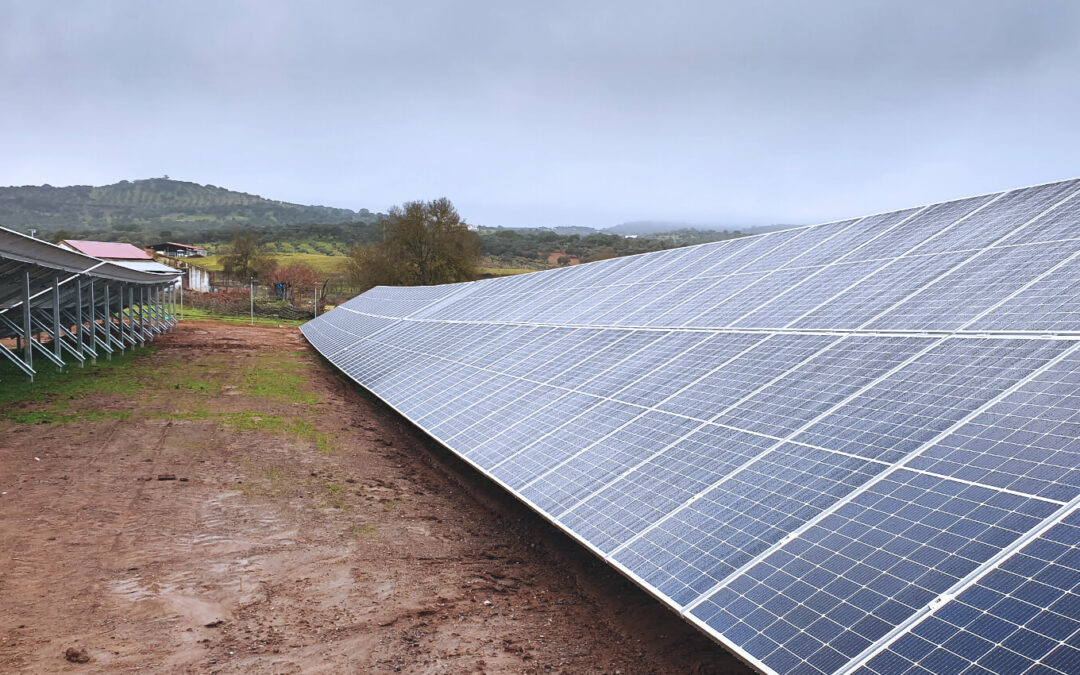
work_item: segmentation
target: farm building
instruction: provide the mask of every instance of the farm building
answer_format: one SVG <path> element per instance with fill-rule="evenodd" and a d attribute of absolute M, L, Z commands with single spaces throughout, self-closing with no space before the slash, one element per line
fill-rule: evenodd
<path fill-rule="evenodd" d="M 177 258 L 202 257 L 208 253 L 205 248 L 174 242 L 163 242 L 161 243 L 153 244 L 148 247 L 157 254 Z"/>
<path fill-rule="evenodd" d="M 165 276 L 179 276 L 179 272 L 174 268 L 155 261 L 152 256 L 144 250 L 128 243 L 116 242 L 106 242 L 83 240 L 62 240 L 59 245 L 64 248 L 135 270 Z M 178 278 L 175 283 L 180 283 Z"/>

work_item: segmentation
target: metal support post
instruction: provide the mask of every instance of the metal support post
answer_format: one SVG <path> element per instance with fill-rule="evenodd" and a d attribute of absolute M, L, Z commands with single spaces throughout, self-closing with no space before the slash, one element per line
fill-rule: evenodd
<path fill-rule="evenodd" d="M 77 328 L 76 339 L 76 346 L 78 351 L 81 355 L 85 355 L 86 349 L 84 332 L 83 313 L 82 281 L 81 277 L 76 276 L 74 280 L 76 292 L 76 311 L 75 315 Z"/>
<path fill-rule="evenodd" d="M 143 296 L 147 290 L 142 286 L 138 286 L 138 340 L 141 345 L 146 345 L 146 331 L 144 326 L 146 326 L 146 317 L 142 311 L 146 306 L 146 301 Z M 132 311 L 134 314 L 135 308 L 135 300 L 133 296 L 132 301 Z M 133 295 L 136 292 L 132 291 Z"/>
<path fill-rule="evenodd" d="M 53 335 L 53 346 L 55 355 L 58 359 L 62 359 L 60 304 L 59 277 L 54 275 L 53 294 L 53 326 L 54 330 Z"/>
<path fill-rule="evenodd" d="M 23 302 L 23 344 L 24 354 L 23 358 L 26 364 L 32 368 L 33 359 L 32 346 L 33 342 L 31 322 L 31 307 L 30 276 L 29 271 L 25 271 L 25 278 Z"/>
<path fill-rule="evenodd" d="M 96 340 L 97 336 L 96 313 L 96 306 L 94 289 L 95 281 L 93 277 L 90 277 L 88 286 L 89 304 L 89 344 L 93 347 L 92 362 L 96 363 Z"/>
<path fill-rule="evenodd" d="M 155 288 L 153 287 L 145 289 L 145 296 L 146 312 L 151 338 L 158 332 L 158 326 L 156 320 L 156 315 L 155 298 L 154 296 Z"/>

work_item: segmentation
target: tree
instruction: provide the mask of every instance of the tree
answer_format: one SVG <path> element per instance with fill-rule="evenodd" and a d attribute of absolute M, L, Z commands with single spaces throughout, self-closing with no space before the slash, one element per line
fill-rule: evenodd
<path fill-rule="evenodd" d="M 221 261 L 225 274 L 231 277 L 243 280 L 253 277 L 264 279 L 270 275 L 276 268 L 277 264 L 275 259 L 261 250 L 254 234 L 248 231 L 242 231 L 234 233 L 229 252 L 222 256 Z"/>
<path fill-rule="evenodd" d="M 393 207 L 383 226 L 382 241 L 374 245 L 353 247 L 345 267 L 346 274 L 352 284 L 365 289 L 377 285 L 429 285 L 473 280 L 476 275 L 476 265 L 482 251 L 480 238 L 471 231 L 448 199 L 441 198 L 431 201 L 416 201 Z"/>
<path fill-rule="evenodd" d="M 320 275 L 310 266 L 300 262 L 294 262 L 284 267 L 278 267 L 267 276 L 272 284 L 281 286 L 282 299 L 291 299 L 293 289 L 299 289 L 304 293 L 317 287 L 321 282 Z"/>

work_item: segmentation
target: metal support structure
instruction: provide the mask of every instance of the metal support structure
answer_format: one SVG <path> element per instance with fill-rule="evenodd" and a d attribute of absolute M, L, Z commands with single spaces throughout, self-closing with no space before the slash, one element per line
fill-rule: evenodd
<path fill-rule="evenodd" d="M 35 377 L 34 359 L 45 359 L 60 369 L 74 361 L 81 365 L 102 355 L 108 357 L 117 349 L 146 344 L 175 325 L 173 277 L 135 269 L 58 247 L 0 226 L 0 364 L 6 359 L 33 381 Z M 0 370 L 0 377 L 6 377 L 10 370 Z"/>

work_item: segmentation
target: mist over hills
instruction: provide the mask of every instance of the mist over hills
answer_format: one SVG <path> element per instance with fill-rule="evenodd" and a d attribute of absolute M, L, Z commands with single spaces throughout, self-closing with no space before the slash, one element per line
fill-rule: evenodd
<path fill-rule="evenodd" d="M 667 221 L 644 220 L 640 221 L 631 221 L 604 228 L 596 228 L 584 226 L 558 226 L 542 228 L 492 228 L 496 229 L 547 230 L 562 235 L 572 235 L 587 236 L 599 234 L 616 235 L 627 237 L 667 235 L 675 233 L 692 232 L 725 232 L 745 234 L 757 234 L 780 229 L 795 227 L 795 225 L 777 224 L 743 227 Z"/>

